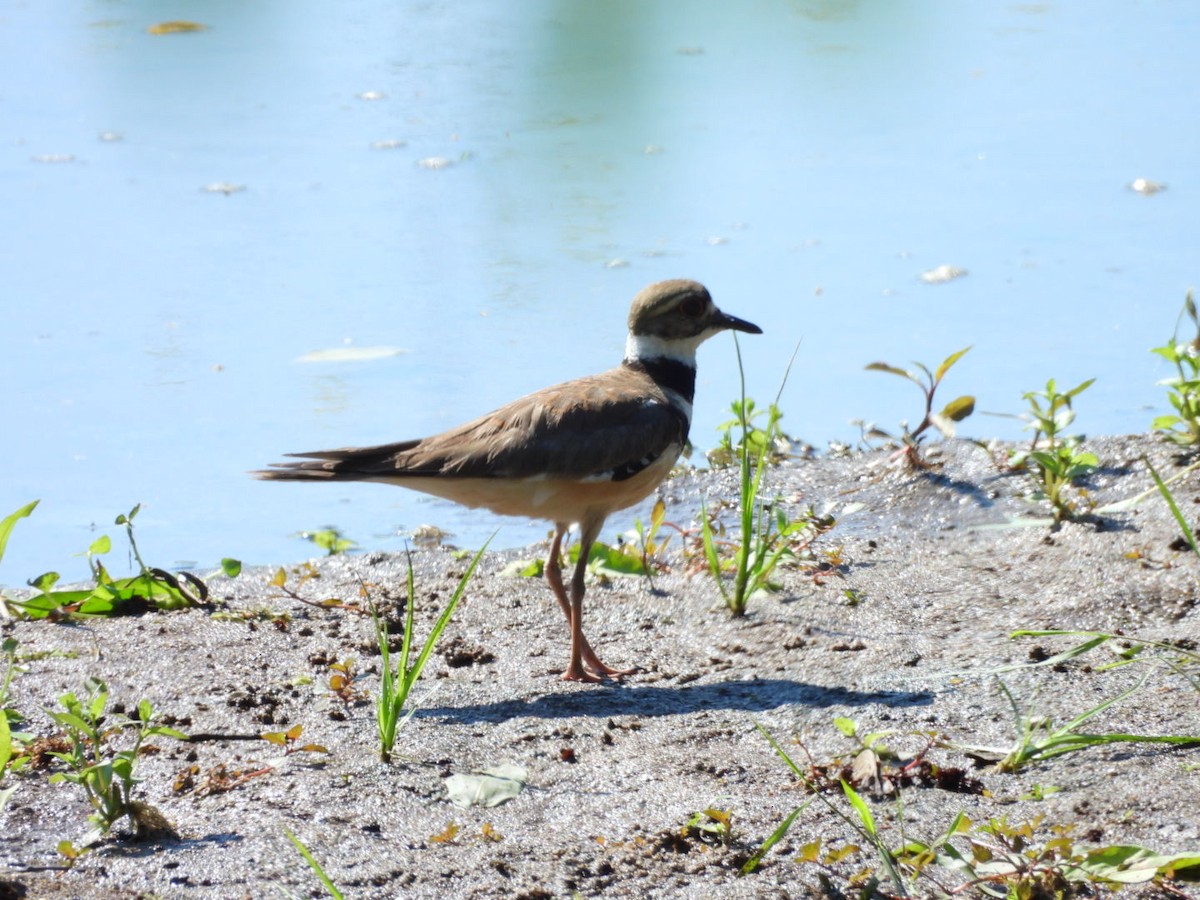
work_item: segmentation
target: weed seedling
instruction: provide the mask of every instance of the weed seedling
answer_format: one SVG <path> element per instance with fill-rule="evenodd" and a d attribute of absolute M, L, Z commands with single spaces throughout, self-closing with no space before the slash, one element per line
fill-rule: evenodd
<path fill-rule="evenodd" d="M 303 730 L 303 724 L 296 724 L 285 731 L 279 732 L 269 732 L 261 735 L 262 739 L 269 743 L 283 748 L 285 756 L 303 752 L 312 753 L 328 754 L 329 750 L 322 745 L 314 743 L 301 744 L 300 740 Z"/>
<path fill-rule="evenodd" d="M 772 443 L 769 431 L 757 443 L 752 439 L 750 419 L 744 414 L 741 419 L 742 439 L 736 454 L 739 465 L 738 532 L 733 542 L 732 587 L 726 585 L 724 574 L 726 569 L 707 510 L 702 508 L 701 520 L 704 554 L 727 607 L 734 616 L 743 616 L 750 596 L 756 591 L 767 587 L 773 570 L 790 550 L 790 542 L 808 526 L 803 522 L 790 522 L 780 503 L 769 504 L 762 497 L 763 480 Z M 748 411 L 742 355 L 735 335 L 740 385 L 741 411 Z M 785 372 L 772 407 L 776 409 L 795 358 L 795 352 Z M 771 415 L 776 425 L 780 416 Z"/>
<path fill-rule="evenodd" d="M 1079 728 L 1090 719 L 1140 690 L 1149 675 L 1149 671 L 1129 689 L 1081 713 L 1066 723 L 1056 727 L 1048 717 L 1032 716 L 1024 711 L 1006 684 L 1000 679 L 998 683 L 1011 708 L 1018 736 L 1017 742 L 1003 753 L 995 765 L 996 771 L 1014 773 L 1030 764 L 1068 753 L 1093 747 L 1124 743 L 1157 743 L 1177 745 L 1189 745 L 1200 744 L 1200 736 L 1180 735 L 1137 735 L 1122 733 L 1090 734 L 1078 732 Z"/>
<path fill-rule="evenodd" d="M 386 624 L 376 609 L 372 609 L 377 644 L 381 658 L 380 692 L 376 699 L 376 717 L 381 761 L 390 762 L 398 732 L 415 711 L 415 706 L 409 706 L 409 696 L 437 642 L 462 598 L 466 588 L 491 539 L 484 545 L 475 555 L 418 653 L 415 661 L 410 664 L 413 644 L 415 597 L 414 576 L 411 554 L 408 555 L 405 625 L 398 665 L 394 665 L 389 647 L 389 636 Z"/>
<path fill-rule="evenodd" d="M 141 555 L 134 534 L 134 520 L 140 510 L 138 503 L 128 513 L 116 516 L 115 523 L 125 527 L 131 555 L 140 572 L 131 578 L 114 579 L 100 558 L 112 550 L 112 541 L 106 534 L 91 542 L 85 553 L 95 587 L 79 590 L 54 590 L 60 578 L 59 572 L 47 572 L 26 582 L 40 593 L 27 601 L 6 603 L 31 619 L 59 619 L 71 616 L 109 616 L 143 609 L 174 610 L 207 604 L 208 586 L 199 578 L 187 572 L 172 573 L 147 564 Z M 240 571 L 240 562 L 225 558 L 221 566 L 226 575 L 234 578 Z M 27 515 L 36 503 L 19 510 Z M 4 537 L 2 523 L 0 523 L 0 538 Z"/>
<path fill-rule="evenodd" d="M 1163 433 L 1164 437 L 1181 446 L 1194 446 L 1200 442 L 1200 321 L 1192 291 L 1188 291 L 1170 341 L 1166 345 L 1151 350 L 1175 366 L 1176 374 L 1159 382 L 1169 389 L 1169 400 L 1177 413 L 1155 417 L 1152 428 Z M 1195 336 L 1188 343 L 1179 343 L 1179 329 L 1186 314 L 1195 329 Z"/>
<path fill-rule="evenodd" d="M 1074 420 L 1073 400 L 1096 380 L 1090 378 L 1067 392 L 1058 392 L 1054 379 L 1049 379 L 1044 391 L 1027 392 L 1023 396 L 1029 404 L 1029 412 L 1024 416 L 1028 421 L 1027 428 L 1035 432 L 1029 450 L 1012 454 L 1011 464 L 1028 472 L 1035 485 L 1035 499 L 1043 499 L 1049 502 L 1056 523 L 1073 518 L 1092 509 L 1085 492 L 1077 501 L 1067 495 L 1077 480 L 1093 472 L 1100 465 L 1096 454 L 1080 450 L 1081 438 L 1063 434 Z"/>
<path fill-rule="evenodd" d="M 952 366 L 972 348 L 967 347 L 948 356 L 934 372 L 920 362 L 913 363 L 919 372 L 902 369 L 884 362 L 874 362 L 865 367 L 870 371 L 879 371 L 905 378 L 914 384 L 924 395 L 925 407 L 923 417 L 915 429 L 910 430 L 906 421 L 901 423 L 901 433 L 898 438 L 872 426 L 866 430 L 870 436 L 899 441 L 903 445 L 896 455 L 912 468 L 928 468 L 930 464 L 921 455 L 920 446 L 929 428 L 935 428 L 947 437 L 954 437 L 956 425 L 974 412 L 975 398 L 970 395 L 962 395 L 945 405 L 940 412 L 934 412 L 934 398 L 941 381 Z"/>
<path fill-rule="evenodd" d="M 345 553 L 358 546 L 356 542 L 345 537 L 339 529 L 331 526 L 320 530 L 300 532 L 299 536 L 325 551 L 328 556 L 333 556 Z"/>
<path fill-rule="evenodd" d="M 733 840 L 732 812 L 712 806 L 704 809 L 693 814 L 681 829 L 680 834 L 685 839 L 696 839 L 704 843 L 725 846 L 729 846 Z"/>
<path fill-rule="evenodd" d="M 143 699 L 137 705 L 137 718 L 107 715 L 109 692 L 105 682 L 88 677 L 83 698 L 69 692 L 58 699 L 61 711 L 47 710 L 48 715 L 63 729 L 69 743 L 69 750 L 50 753 L 64 764 L 68 770 L 51 775 L 51 783 L 69 782 L 81 786 L 94 812 L 89 818 L 95 827 L 94 838 L 106 835 L 122 817 L 129 817 L 137 835 L 160 830 L 165 821 L 153 807 L 132 799 L 133 790 L 138 781 L 135 771 L 144 740 L 157 735 L 187 741 L 187 736 L 174 729 L 156 724 L 153 708 L 148 700 Z M 112 750 L 110 744 L 121 732 L 132 732 L 133 744 L 122 750 Z"/>
<path fill-rule="evenodd" d="M 782 430 L 780 424 L 783 414 L 778 405 L 778 398 L 765 410 L 757 409 L 754 399 L 744 396 L 731 403 L 730 408 L 733 418 L 717 426 L 720 437 L 718 446 L 705 454 L 710 465 L 716 468 L 726 468 L 739 461 L 742 450 L 748 447 L 752 455 L 757 457 L 761 454 L 768 463 L 776 464 L 786 458 L 791 449 L 792 441 Z M 754 422 L 766 416 L 765 427 L 758 427 Z M 740 438 L 735 436 L 735 429 L 740 430 Z"/>

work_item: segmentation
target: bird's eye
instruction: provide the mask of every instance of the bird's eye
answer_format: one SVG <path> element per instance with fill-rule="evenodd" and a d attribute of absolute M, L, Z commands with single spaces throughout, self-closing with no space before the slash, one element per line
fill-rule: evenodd
<path fill-rule="evenodd" d="M 687 316 L 693 318 L 699 317 L 704 311 L 705 305 L 702 299 L 693 295 L 687 299 L 681 304 L 679 308 L 682 313 Z"/>

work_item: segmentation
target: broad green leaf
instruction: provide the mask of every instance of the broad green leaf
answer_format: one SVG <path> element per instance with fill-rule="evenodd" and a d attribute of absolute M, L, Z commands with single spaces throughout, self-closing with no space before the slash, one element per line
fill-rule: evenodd
<path fill-rule="evenodd" d="M 22 518 L 28 517 L 37 506 L 40 500 L 35 500 L 14 512 L 0 521 L 0 559 L 2 559 L 5 551 L 8 539 L 17 521 Z"/>
<path fill-rule="evenodd" d="M 544 574 L 544 561 L 540 559 L 518 559 L 508 564 L 499 573 L 501 577 L 526 577 L 539 578 Z"/>
<path fill-rule="evenodd" d="M 847 717 L 838 716 L 834 718 L 833 723 L 838 730 L 846 736 L 853 738 L 857 732 L 857 726 L 854 720 Z"/>
<path fill-rule="evenodd" d="M 920 385 L 919 380 L 910 372 L 888 364 L 883 362 L 875 362 L 865 366 L 865 370 L 872 371 L 879 371 L 893 374 L 914 382 Z"/>
<path fill-rule="evenodd" d="M 949 355 L 942 363 L 937 370 L 933 379 L 935 385 L 940 382 L 948 370 L 963 356 L 972 348 L 972 345 Z"/>
<path fill-rule="evenodd" d="M 111 540 L 108 535 L 103 535 L 91 543 L 87 551 L 88 555 L 102 555 L 111 552 Z"/>
<path fill-rule="evenodd" d="M 1113 882 L 1125 884 L 1145 883 L 1169 870 L 1175 872 L 1185 869 L 1200 869 L 1200 856 L 1195 853 L 1184 853 L 1173 855 L 1161 855 L 1145 848 L 1134 846 L 1111 846 L 1090 851 L 1080 865 L 1080 869 L 1094 877 Z"/>
<path fill-rule="evenodd" d="M 955 399 L 946 405 L 941 412 L 942 416 L 954 422 L 960 422 L 972 414 L 975 406 L 975 400 L 974 396 L 968 395 L 963 395 Z"/>
<path fill-rule="evenodd" d="M 51 571 L 45 573 L 27 581 L 28 585 L 44 593 L 49 593 L 60 578 L 59 573 Z"/>
<path fill-rule="evenodd" d="M 240 560 L 229 558 L 223 558 L 221 561 L 221 568 L 225 575 L 230 578 L 235 578 L 239 576 L 242 568 L 242 564 Z"/>

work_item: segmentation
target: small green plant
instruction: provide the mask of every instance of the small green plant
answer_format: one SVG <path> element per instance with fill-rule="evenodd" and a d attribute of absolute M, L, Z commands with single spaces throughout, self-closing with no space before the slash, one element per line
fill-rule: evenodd
<path fill-rule="evenodd" d="M 1014 468 L 1025 469 L 1035 484 L 1035 499 L 1044 499 L 1050 504 L 1055 523 L 1074 518 L 1091 510 L 1092 506 L 1085 492 L 1077 491 L 1078 497 L 1073 499 L 1070 494 L 1077 480 L 1093 472 L 1100 465 L 1096 454 L 1080 450 L 1081 438 L 1064 434 L 1074 420 L 1073 399 L 1093 384 L 1095 379 L 1089 379 L 1066 392 L 1058 391 L 1055 380 L 1050 378 L 1044 391 L 1027 392 L 1022 396 L 1029 404 L 1029 412 L 1024 416 L 1028 421 L 1027 428 L 1035 431 L 1029 450 L 1013 453 L 1010 462 Z"/>
<path fill-rule="evenodd" d="M 790 814 L 768 840 L 771 845 L 780 839 L 799 813 L 814 799 L 818 799 L 877 852 L 886 872 L 901 896 L 907 896 L 905 884 L 893 856 L 884 843 L 870 809 L 855 789 L 843 779 L 839 781 L 844 796 L 850 804 L 853 815 L 849 814 L 818 790 L 809 777 L 765 728 L 756 722 L 756 727 L 794 774 L 815 796 Z M 801 860 L 827 865 L 838 862 L 861 849 L 856 845 L 847 845 L 824 857 L 820 855 L 820 840 L 803 848 Z M 868 870 L 855 877 L 854 886 L 862 889 L 857 895 L 867 897 L 873 896 L 879 880 Z M 747 866 L 758 863 L 768 847 L 766 843 L 742 868 L 742 874 L 748 874 Z"/>
<path fill-rule="evenodd" d="M 329 750 L 323 745 L 311 742 L 302 744 L 299 742 L 303 732 L 303 724 L 296 724 L 285 731 L 264 733 L 260 736 L 264 741 L 284 749 L 284 755 L 289 756 L 296 753 L 311 753 L 328 754 Z"/>
<path fill-rule="evenodd" d="M 1158 383 L 1169 388 L 1169 400 L 1177 413 L 1155 417 L 1152 428 L 1163 433 L 1164 437 L 1181 446 L 1194 446 L 1200 442 L 1200 321 L 1192 291 L 1189 290 L 1169 343 L 1151 350 L 1175 366 L 1176 374 Z M 1179 343 L 1179 329 L 1185 315 L 1189 318 L 1196 333 L 1188 343 Z"/>
<path fill-rule="evenodd" d="M 696 839 L 703 843 L 727 846 L 732 844 L 734 837 L 731 811 L 710 806 L 693 814 L 681 829 L 681 837 Z"/>
<path fill-rule="evenodd" d="M 1200 653 L 1190 646 L 1187 639 L 1176 643 L 1141 637 L 1135 634 L 1118 634 L 1113 632 L 1064 630 L 1053 629 L 1049 630 L 1019 630 L 1010 634 L 1010 638 L 1026 638 L 1061 637 L 1084 638 L 1082 642 L 1052 655 L 1043 650 L 1037 652 L 1037 659 L 1031 662 L 1006 666 L 991 671 L 994 675 L 1021 668 L 1058 666 L 1100 647 L 1106 647 L 1116 652 L 1114 657 L 1110 662 L 1092 665 L 1095 671 L 1104 671 L 1132 664 L 1157 664 L 1186 679 L 1195 691 L 1200 692 Z"/>
<path fill-rule="evenodd" d="M 1142 847 L 1117 845 L 1089 849 L 1076 843 L 1072 824 L 1043 825 L 1045 818 L 1041 814 L 1023 822 L 1011 823 L 1005 816 L 977 825 L 960 813 L 939 844 L 927 846 L 915 840 L 899 850 L 898 859 L 918 874 L 928 874 L 933 864 L 967 877 L 968 881 L 947 891 L 952 896 L 974 886 L 986 896 L 1013 898 L 1040 898 L 1084 896 L 1088 886 L 1107 886 L 1115 890 L 1124 885 L 1156 882 L 1162 885 L 1181 877 L 1194 880 L 1200 872 L 1200 855 L 1189 853 L 1162 855 Z M 1179 891 L 1171 889 L 1171 896 L 1183 896 Z M 954 843 L 966 843 L 965 851 Z M 1098 896 L 1092 889 L 1085 896 Z M 1040 836 L 1047 830 L 1050 837 Z"/>
<path fill-rule="evenodd" d="M 324 870 L 305 844 L 289 829 L 285 827 L 284 832 L 288 839 L 296 848 L 321 883 L 335 900 L 343 900 L 344 896 Z"/>
<path fill-rule="evenodd" d="M 827 893 L 857 897 L 958 896 L 982 896 L 1026 900 L 1055 897 L 1082 896 L 1087 886 L 1148 883 L 1173 884 L 1176 879 L 1200 879 L 1200 852 L 1162 855 L 1142 847 L 1118 845 L 1085 849 L 1074 842 L 1072 825 L 1052 825 L 1042 830 L 1042 815 L 1016 825 L 1001 817 L 978 825 L 960 811 L 937 837 L 927 842 L 905 833 L 900 796 L 896 793 L 897 824 L 903 843 L 893 850 L 886 842 L 866 799 L 843 778 L 838 783 L 849 812 L 812 780 L 819 767 L 804 771 L 761 725 L 757 726 L 783 761 L 814 796 L 791 812 L 741 869 L 742 876 L 756 870 L 767 851 L 782 838 L 805 807 L 818 799 L 854 833 L 856 842 L 829 842 L 819 837 L 801 847 L 796 862 L 820 867 Z M 856 861 L 866 845 L 873 849 L 890 884 L 882 890 L 882 879 L 873 866 Z M 1034 789 L 1042 799 L 1055 788 Z M 849 890 L 837 890 L 835 879 L 843 881 Z M 1048 838 L 1040 836 L 1039 830 L 1051 832 Z M 817 776 L 827 786 L 830 780 Z"/>
<path fill-rule="evenodd" d="M 187 572 L 172 573 L 146 564 L 138 548 L 134 535 L 134 520 L 140 510 L 139 503 L 127 513 L 116 516 L 115 524 L 124 526 L 131 554 L 139 569 L 138 575 L 127 578 L 113 578 L 100 558 L 112 550 L 112 542 L 107 534 L 95 539 L 84 552 L 94 584 L 91 588 L 76 590 L 55 590 L 60 578 L 59 572 L 49 571 L 26 582 L 40 593 L 25 601 L 6 600 L 3 605 L 31 619 L 59 619 L 71 616 L 105 616 L 152 608 L 160 610 L 174 610 L 207 604 L 208 588 L 203 580 Z M 0 523 L 0 552 L 7 535 L 4 525 L 10 529 L 17 516 L 30 514 L 37 501 Z M 221 568 L 228 577 L 236 577 L 242 565 L 237 560 L 223 559 Z"/>
<path fill-rule="evenodd" d="M 756 408 L 755 400 L 744 396 L 731 402 L 730 408 L 733 418 L 717 426 L 720 437 L 719 445 L 705 454 L 710 465 L 717 468 L 728 467 L 739 461 L 742 450 L 747 446 L 754 457 L 762 456 L 768 463 L 775 464 L 787 457 L 792 445 L 790 437 L 783 432 L 780 423 L 784 415 L 778 406 L 778 398 L 764 410 Z M 765 427 L 758 427 L 754 422 L 766 416 Z M 735 429 L 740 430 L 740 437 L 735 434 Z"/>
<path fill-rule="evenodd" d="M 87 678 L 82 699 L 72 692 L 59 697 L 60 710 L 47 710 L 48 715 L 61 727 L 70 745 L 67 751 L 50 753 L 65 765 L 66 771 L 51 775 L 51 783 L 69 782 L 81 787 L 94 811 L 89 819 L 95 827 L 96 838 L 108 834 L 113 825 L 125 817 L 129 817 L 136 835 L 159 829 L 164 821 L 154 808 L 131 798 L 138 781 L 135 770 L 144 741 L 154 735 L 186 740 L 187 736 L 179 731 L 156 723 L 152 704 L 144 698 L 137 705 L 137 718 L 108 714 L 109 689 L 101 679 Z M 133 733 L 132 745 L 115 751 L 111 745 L 117 736 L 126 732 Z"/>
<path fill-rule="evenodd" d="M 925 407 L 923 416 L 916 428 L 910 430 L 907 422 L 901 422 L 901 434 L 897 437 L 873 426 L 863 428 L 867 436 L 897 441 L 902 445 L 897 457 L 913 468 L 929 468 L 929 463 L 921 456 L 921 445 L 929 428 L 935 428 L 948 438 L 955 435 L 955 424 L 970 416 L 974 410 L 975 398 L 970 395 L 959 396 L 944 406 L 939 413 L 934 411 L 934 398 L 941 381 L 947 373 L 972 347 L 967 347 L 948 356 L 934 372 L 920 362 L 912 363 L 918 371 L 910 371 L 882 362 L 871 363 L 865 367 L 868 371 L 879 371 L 902 377 L 913 383 L 924 395 Z"/>
<path fill-rule="evenodd" d="M 663 539 L 659 540 L 658 535 L 665 520 L 666 507 L 664 502 L 660 497 L 651 510 L 649 527 L 644 526 L 640 518 L 635 521 L 635 530 L 641 563 L 652 590 L 654 589 L 653 572 L 655 568 L 665 569 L 666 565 L 662 561 L 672 536 L 669 532 Z"/>
<path fill-rule="evenodd" d="M 398 665 L 394 665 L 390 651 L 387 625 L 373 606 L 372 611 L 377 645 L 381 656 L 380 692 L 376 699 L 377 732 L 380 744 L 380 757 L 383 762 L 390 762 L 398 732 L 413 714 L 416 707 L 409 705 L 409 697 L 441 634 L 448 624 L 463 594 L 491 539 L 489 539 L 473 558 L 423 644 L 414 662 L 410 663 L 413 646 L 415 596 L 414 576 L 411 554 L 408 555 L 407 580 L 407 597 L 404 628 Z"/>
<path fill-rule="evenodd" d="M 345 537 L 343 533 L 335 527 L 331 526 L 320 530 L 300 532 L 299 537 L 309 541 L 326 552 L 328 556 L 343 554 L 357 547 L 357 542 Z"/>
<path fill-rule="evenodd" d="M 1133 686 L 1085 711 L 1063 724 L 1056 727 L 1050 717 L 1029 715 L 1021 706 L 1009 688 L 1001 679 L 997 681 L 1011 708 L 1018 736 L 1016 743 L 1011 747 L 998 752 L 999 758 L 995 765 L 996 771 L 1016 773 L 1030 764 L 1068 753 L 1099 746 L 1123 743 L 1157 743 L 1177 745 L 1200 744 L 1200 736 L 1186 735 L 1138 735 L 1123 733 L 1090 734 L 1077 731 L 1085 722 L 1139 691 L 1150 674 L 1149 670 Z M 982 748 L 986 752 L 997 752 Z"/>
<path fill-rule="evenodd" d="M 780 503 L 767 503 L 762 496 L 763 479 L 767 468 L 767 458 L 773 444 L 769 431 L 758 441 L 753 440 L 750 418 L 745 414 L 741 418 L 742 439 L 735 450 L 739 466 L 738 531 L 733 543 L 732 586 L 727 585 L 724 577 L 726 569 L 707 509 L 702 507 L 701 516 L 702 537 L 705 559 L 727 606 L 734 616 L 744 615 L 750 595 L 767 587 L 773 570 L 790 550 L 790 540 L 806 527 L 806 523 L 791 523 Z M 735 335 L 735 342 L 739 371 L 741 411 L 748 412 L 742 355 Z M 776 411 L 796 354 L 794 353 L 786 369 L 772 408 Z M 771 418 L 776 425 L 781 415 L 772 414 Z"/>

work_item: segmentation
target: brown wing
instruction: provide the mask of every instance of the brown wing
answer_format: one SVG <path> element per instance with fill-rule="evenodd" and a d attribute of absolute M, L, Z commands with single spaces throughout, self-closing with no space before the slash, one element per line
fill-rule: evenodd
<path fill-rule="evenodd" d="M 523 397 L 471 422 L 428 438 L 366 448 L 352 448 L 296 454 L 312 461 L 284 464 L 258 475 L 275 479 L 340 479 L 355 480 L 413 477 L 488 478 L 519 478 L 540 475 L 565 478 L 609 477 L 617 480 L 635 474 L 673 445 L 681 447 L 687 438 L 688 420 L 648 376 L 624 367 L 573 381 Z"/>

